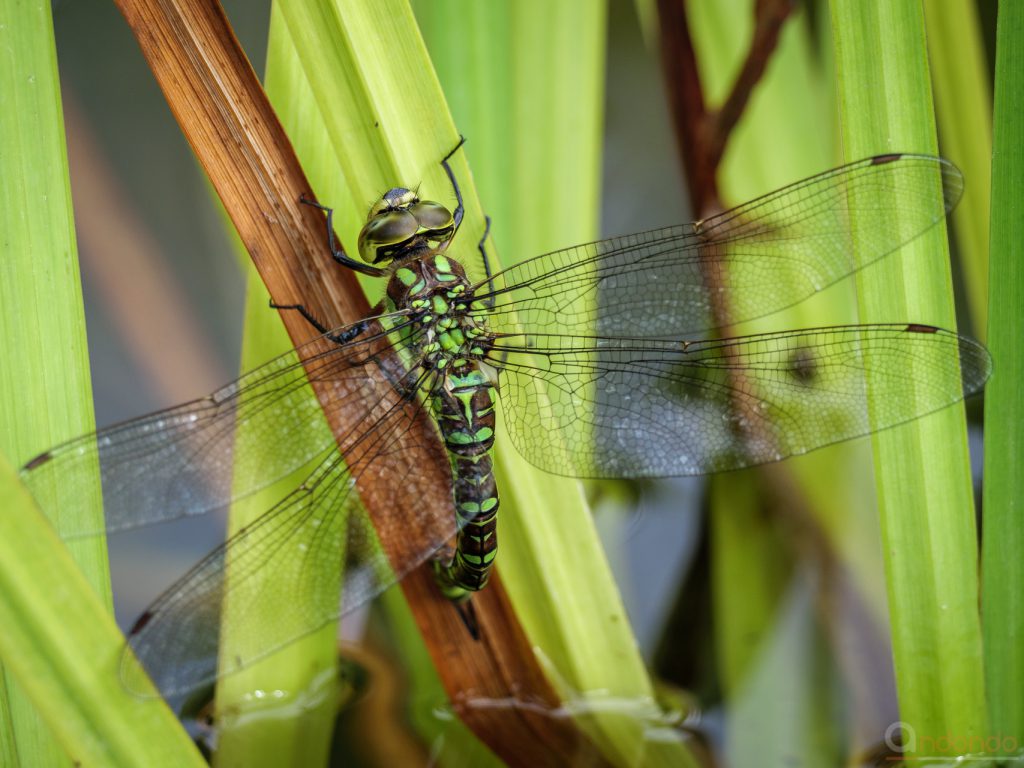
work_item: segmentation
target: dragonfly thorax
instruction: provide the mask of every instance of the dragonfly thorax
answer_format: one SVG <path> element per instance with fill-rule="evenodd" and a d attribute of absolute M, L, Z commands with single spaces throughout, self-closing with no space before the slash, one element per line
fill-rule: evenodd
<path fill-rule="evenodd" d="M 402 260 L 418 256 L 427 251 L 445 249 L 453 236 L 455 227 L 452 212 L 438 202 L 420 200 L 415 191 L 403 188 L 394 188 L 387 191 L 370 209 L 366 222 L 359 234 L 358 247 L 361 259 L 370 264 Z"/>
<path fill-rule="evenodd" d="M 422 257 L 404 261 L 395 269 L 387 288 L 388 303 L 396 310 L 404 310 L 409 314 L 416 346 L 421 354 L 423 366 L 438 369 L 449 368 L 461 360 L 480 360 L 489 348 L 489 335 L 476 313 L 469 313 L 470 285 L 462 265 L 441 253 L 433 251 Z"/>

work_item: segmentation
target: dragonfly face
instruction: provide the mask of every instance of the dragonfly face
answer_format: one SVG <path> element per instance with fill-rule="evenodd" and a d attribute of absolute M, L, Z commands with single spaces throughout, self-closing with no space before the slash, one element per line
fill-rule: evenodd
<path fill-rule="evenodd" d="M 445 249 L 456 231 L 453 215 L 444 205 L 429 201 L 421 201 L 415 192 L 404 188 L 392 188 L 369 211 L 366 223 L 359 234 L 358 245 L 360 256 L 365 262 L 373 265 L 406 257 L 426 248 L 440 250 Z"/>
<path fill-rule="evenodd" d="M 174 584 L 146 613 L 128 640 L 163 693 L 187 691 L 266 655 L 367 601 L 458 536 L 456 559 L 436 566 L 441 587 L 455 599 L 485 585 L 494 557 L 494 521 L 499 501 L 491 466 L 497 396 L 494 371 L 501 375 L 501 406 L 510 441 L 525 458 L 546 472 L 577 477 L 659 477 L 724 471 L 777 460 L 911 420 L 949 405 L 982 388 L 992 365 L 984 346 L 954 333 L 915 323 L 826 327 L 722 338 L 709 285 L 727 295 L 732 323 L 761 317 L 797 303 L 910 241 L 943 219 L 959 197 L 963 179 L 953 166 L 938 158 L 909 154 L 866 159 L 807 179 L 701 222 L 619 237 L 540 255 L 474 283 L 446 252 L 462 218 L 462 200 L 453 212 L 404 188 L 390 189 L 372 209 L 358 241 L 362 264 L 331 248 L 340 264 L 388 279 L 388 303 L 375 316 L 325 334 L 335 344 L 325 353 L 322 339 L 262 365 L 203 399 L 109 428 L 53 448 L 26 464 L 21 477 L 34 490 L 56 483 L 86 495 L 97 459 L 101 467 L 107 532 L 219 510 L 284 478 L 301 477 L 250 524 Z M 259 647 L 216 665 L 221 603 L 264 600 L 270 582 L 288 607 L 275 625 L 232 626 L 235 633 L 259 636 Z M 388 477 L 373 512 L 414 541 L 404 562 L 389 562 L 353 492 L 360 477 Z M 323 425 L 323 411 L 342 409 L 359 416 L 337 436 Z M 451 477 L 443 495 L 424 466 L 446 457 Z M 401 440 L 425 414 L 437 426 L 429 441 Z M 337 572 L 343 562 L 347 582 L 341 599 L 320 574 Z M 861 228 L 854 224 L 891 216 L 896 210 L 900 227 Z M 409 509 L 406 498 L 440 497 L 443 517 L 428 503 Z M 224 580 L 226 563 L 251 577 Z M 63 527 L 66 538 L 103 532 Z"/>

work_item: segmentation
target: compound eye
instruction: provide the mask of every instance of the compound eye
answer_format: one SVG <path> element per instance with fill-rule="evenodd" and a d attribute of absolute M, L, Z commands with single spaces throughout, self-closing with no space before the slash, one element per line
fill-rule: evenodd
<path fill-rule="evenodd" d="M 430 201 L 419 201 L 409 206 L 408 210 L 416 219 L 423 229 L 431 231 L 444 229 L 452 225 L 453 221 L 452 213 L 444 206 L 438 203 Z"/>
<path fill-rule="evenodd" d="M 359 252 L 362 259 L 369 263 L 375 263 L 387 257 L 378 253 L 379 249 L 395 245 L 409 239 L 415 235 L 420 226 L 415 216 L 406 210 L 392 210 L 377 215 L 365 224 L 359 235 Z"/>

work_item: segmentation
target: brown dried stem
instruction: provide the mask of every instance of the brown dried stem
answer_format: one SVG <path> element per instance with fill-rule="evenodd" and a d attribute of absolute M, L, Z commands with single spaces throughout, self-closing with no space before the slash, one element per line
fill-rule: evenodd
<path fill-rule="evenodd" d="M 716 111 L 708 108 L 700 81 L 696 56 L 686 16 L 685 0 L 658 0 L 661 36 L 661 54 L 668 95 L 682 157 L 684 174 L 694 209 L 701 219 L 721 209 L 716 180 L 716 174 L 732 131 L 742 115 L 754 89 L 761 78 L 776 47 L 782 25 L 794 9 L 793 0 L 760 0 L 756 3 L 754 36 L 740 72 L 722 107 Z"/>

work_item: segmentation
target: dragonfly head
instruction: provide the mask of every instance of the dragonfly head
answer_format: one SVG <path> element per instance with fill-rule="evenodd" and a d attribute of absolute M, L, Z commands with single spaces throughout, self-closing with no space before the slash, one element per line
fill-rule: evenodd
<path fill-rule="evenodd" d="M 394 188 L 387 191 L 371 208 L 358 239 L 359 254 L 363 261 L 373 264 L 394 260 L 412 252 L 424 249 L 436 249 L 445 247 L 454 234 L 453 215 L 446 207 L 436 202 L 420 200 L 416 191 L 403 188 Z"/>

